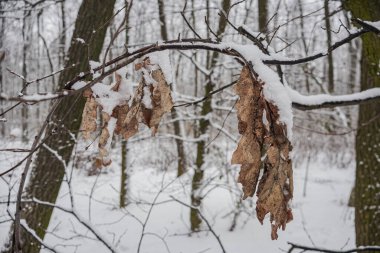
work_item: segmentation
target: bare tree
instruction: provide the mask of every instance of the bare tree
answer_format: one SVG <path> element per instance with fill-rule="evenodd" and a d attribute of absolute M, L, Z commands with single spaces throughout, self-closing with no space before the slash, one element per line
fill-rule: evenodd
<path fill-rule="evenodd" d="M 358 131 L 356 137 L 356 170 L 355 193 L 355 216 L 356 242 L 357 246 L 361 246 L 380 245 L 380 216 L 378 209 L 380 206 L 379 189 L 380 179 L 380 165 L 377 154 L 380 154 L 380 134 L 379 130 L 380 126 L 380 107 L 378 102 L 372 104 L 360 105 L 359 110 L 359 120 L 358 125 L 361 126 Z M 379 62 L 380 58 L 380 46 L 379 39 L 373 34 L 367 34 L 362 36 L 362 51 L 360 85 L 362 91 L 369 88 L 380 87 L 380 78 L 378 74 L 380 70 Z M 379 1 L 364 0 L 366 1 L 350 0 L 345 3 L 347 8 L 355 18 L 371 21 L 376 21 L 380 19 L 380 5 Z M 367 251 L 371 253 L 376 251 Z"/>
<path fill-rule="evenodd" d="M 191 205 L 195 207 L 199 207 L 201 205 L 202 197 L 199 190 L 202 185 L 204 174 L 204 169 L 205 156 L 207 152 L 206 148 L 206 144 L 205 140 L 202 140 L 197 143 L 197 152 L 195 165 L 196 165 L 192 181 L 191 200 Z M 208 55 L 207 60 L 207 69 L 211 70 L 209 75 L 206 78 L 206 83 L 204 89 L 204 93 L 207 97 L 212 91 L 215 85 L 212 80 L 212 74 L 217 62 L 218 58 L 218 53 L 214 51 L 211 55 Z M 197 209 L 192 208 L 190 212 L 190 222 L 192 231 L 199 231 L 202 220 Z M 207 132 L 210 125 L 209 119 L 204 118 L 200 119 L 197 131 L 197 135 L 198 137 L 203 135 Z M 220 37 L 225 31 L 227 24 L 227 20 L 225 16 L 221 14 L 217 31 L 216 36 Z M 211 99 L 204 101 L 201 108 L 201 116 L 205 116 L 212 112 Z M 222 5 L 222 9 L 225 15 L 227 15 L 231 4 L 230 0 L 223 0 Z"/>
<path fill-rule="evenodd" d="M 68 60 L 65 64 L 65 69 L 61 74 L 59 80 L 59 88 L 64 88 L 65 84 L 79 73 L 89 69 L 89 60 L 99 61 L 99 56 L 102 49 L 108 23 L 112 15 L 114 0 L 109 1 L 95 0 L 84 0 L 79 10 L 72 39 L 70 48 L 68 54 Z M 45 143 L 48 147 L 54 150 L 59 150 L 59 154 L 66 163 L 70 160 L 75 141 L 72 137 L 77 135 L 81 121 L 78 119 L 81 117 L 84 104 L 84 100 L 80 94 L 62 100 L 52 116 L 52 121 L 46 132 L 50 133 L 54 132 L 54 137 L 48 139 Z M 26 191 L 27 198 L 35 198 L 39 200 L 51 203 L 55 203 L 64 175 L 64 169 L 61 161 L 46 148 L 41 148 L 37 156 Z M 43 239 L 50 221 L 53 209 L 52 207 L 31 203 L 24 206 L 21 212 L 29 227 L 33 229 L 39 238 Z M 40 243 L 29 233 L 23 232 L 21 236 L 22 241 L 18 242 L 14 240 L 15 236 L 12 236 L 13 244 L 8 248 L 12 251 L 18 252 L 21 250 L 25 252 L 39 252 L 40 248 Z M 71 67 L 75 64 L 75 68 Z"/>
<path fill-rule="evenodd" d="M 332 43 L 332 39 L 331 34 L 332 33 L 331 28 L 330 17 L 329 4 L 329 0 L 325 0 L 324 3 L 325 24 L 326 28 L 327 40 L 327 47 L 331 47 Z M 327 58 L 328 56 L 328 80 L 327 78 L 328 84 L 328 89 L 329 93 L 333 93 L 334 91 L 334 65 L 333 56 L 332 52 L 329 52 Z"/>
<path fill-rule="evenodd" d="M 178 157 L 177 168 L 177 175 L 180 176 L 184 173 L 186 172 L 186 156 L 184 144 L 182 140 L 180 139 L 175 139 L 177 150 Z M 158 5 L 160 25 L 161 37 L 164 41 L 168 41 L 169 40 L 167 24 L 166 23 L 165 14 L 164 9 L 165 11 L 165 5 L 163 0 L 157 0 Z M 174 134 L 177 136 L 182 136 L 181 129 L 181 122 L 179 121 L 174 121 L 173 124 L 174 130 Z M 173 120 L 177 119 L 178 117 L 178 113 L 177 111 L 174 107 L 171 112 L 171 116 Z M 171 84 L 172 89 L 173 88 L 173 84 Z"/>

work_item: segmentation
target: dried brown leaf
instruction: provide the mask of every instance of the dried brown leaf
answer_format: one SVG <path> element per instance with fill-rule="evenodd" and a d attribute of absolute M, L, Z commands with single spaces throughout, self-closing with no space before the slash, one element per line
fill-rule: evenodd
<path fill-rule="evenodd" d="M 236 94 L 239 95 L 239 99 L 236 105 L 239 123 L 238 124 L 239 132 L 242 136 L 235 151 L 232 156 L 231 164 L 243 164 L 239 176 L 239 181 L 243 186 L 244 197 L 253 196 L 256 188 L 257 179 L 259 174 L 261 163 L 261 147 L 263 140 L 263 135 L 264 127 L 260 116 L 263 112 L 263 107 L 261 97 L 261 84 L 250 76 L 249 69 L 245 66 L 242 71 L 239 79 L 235 87 Z"/>
<path fill-rule="evenodd" d="M 153 108 L 152 109 L 152 115 L 149 122 L 149 127 L 152 128 L 153 134 L 157 131 L 160 121 L 162 117 L 165 113 L 170 112 L 173 107 L 173 105 L 170 88 L 166 81 L 163 73 L 161 69 L 152 71 L 152 75 L 153 79 L 158 83 L 153 85 L 152 96 L 151 94 Z"/>
<path fill-rule="evenodd" d="M 111 117 L 108 113 L 104 112 L 102 112 L 102 114 L 104 125 L 103 125 L 101 133 L 99 137 L 98 147 L 99 152 L 98 157 L 102 162 L 103 166 L 107 166 L 111 164 L 111 160 L 109 157 L 109 152 L 107 148 L 107 144 L 112 140 L 112 137 L 108 128 L 108 124 L 111 118 Z"/>
<path fill-rule="evenodd" d="M 124 138 L 128 138 L 138 132 L 138 124 L 143 123 L 152 129 L 153 136 L 156 132 L 159 124 L 162 117 L 166 112 L 170 112 L 173 106 L 170 88 L 165 79 L 163 72 L 158 66 L 154 66 L 153 70 L 149 70 L 152 66 L 148 57 L 144 61 L 135 65 L 135 69 L 140 70 L 145 73 L 149 73 L 149 79 L 155 83 L 148 83 L 146 79 L 143 76 L 135 93 L 133 98 L 131 107 L 128 112 L 127 115 L 123 121 L 123 129 L 127 129 L 124 134 Z M 143 103 L 149 101 L 149 106 Z"/>
<path fill-rule="evenodd" d="M 116 82 L 111 89 L 116 92 L 118 92 L 121 84 L 122 79 L 121 75 L 116 72 L 115 73 L 115 78 Z"/>
<path fill-rule="evenodd" d="M 97 117 L 97 109 L 98 105 L 94 98 L 90 96 L 88 96 L 86 100 L 86 101 L 82 115 L 81 131 L 82 131 L 84 139 L 89 139 L 92 133 L 97 130 L 97 125 L 96 121 Z"/>
<path fill-rule="evenodd" d="M 236 105 L 239 123 L 238 128 L 239 132 L 242 136 L 232 157 L 232 164 L 242 164 L 238 180 L 242 184 L 243 188 L 244 198 L 251 196 L 256 192 L 258 197 L 256 210 L 258 219 L 262 223 L 266 215 L 270 213 L 271 228 L 272 226 L 271 239 L 278 239 L 277 230 L 280 228 L 285 229 L 286 223 L 292 220 L 292 214 L 289 205 L 289 201 L 292 197 L 293 191 L 292 164 L 288 154 L 292 148 L 286 134 L 286 126 L 279 122 L 278 108 L 274 105 L 264 99 L 261 91 L 264 84 L 259 82 L 251 76 L 248 67 L 244 67 L 235 88 L 237 95 L 239 95 L 239 100 Z M 261 167 L 264 171 L 257 187 Z M 263 122 L 266 117 L 265 124 Z"/>
<path fill-rule="evenodd" d="M 131 107 L 129 109 L 122 122 L 121 126 L 123 130 L 122 134 L 125 140 L 126 140 L 138 132 L 138 127 L 140 121 L 141 123 L 141 114 L 142 114 L 141 110 L 143 105 L 142 103 L 142 99 L 144 94 L 143 89 L 144 91 L 144 84 L 145 83 L 141 82 L 140 83 L 134 94 Z"/>

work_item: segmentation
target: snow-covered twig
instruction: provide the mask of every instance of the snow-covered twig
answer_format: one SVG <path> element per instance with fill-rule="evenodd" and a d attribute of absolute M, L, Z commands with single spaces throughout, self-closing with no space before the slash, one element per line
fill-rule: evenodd
<path fill-rule="evenodd" d="M 331 253 L 346 253 L 365 252 L 371 251 L 374 252 L 380 252 L 380 246 L 361 246 L 357 248 L 348 250 L 332 250 L 321 248 L 304 246 L 288 242 L 289 245 L 291 245 L 291 248 L 286 252 L 290 253 L 297 249 L 304 250 L 301 252 L 310 251 L 318 252 Z"/>
<path fill-rule="evenodd" d="M 324 108 L 328 108 L 340 106 L 344 106 L 355 105 L 369 102 L 374 101 L 380 99 L 380 88 L 374 88 L 370 89 L 360 92 L 347 95 L 334 95 L 324 94 L 312 95 L 306 96 L 301 94 L 287 86 L 287 91 L 292 101 L 293 107 L 302 110 L 310 110 Z"/>
<path fill-rule="evenodd" d="M 199 103 L 203 102 L 212 97 L 213 95 L 218 93 L 232 86 L 237 82 L 235 81 L 232 82 L 219 88 L 215 90 L 210 92 L 209 94 L 204 97 L 200 99 L 193 102 L 183 103 L 178 105 L 174 105 L 174 107 L 188 106 L 195 105 Z"/>
<path fill-rule="evenodd" d="M 30 149 L 14 148 L 10 148 L 6 149 L 0 149 L 0 151 L 13 152 L 28 152 L 32 151 Z"/>
<path fill-rule="evenodd" d="M 371 31 L 372 32 L 377 33 L 375 34 L 380 34 L 380 21 L 374 22 L 366 21 L 355 18 L 352 19 L 352 20 L 360 25 L 364 28 Z"/>

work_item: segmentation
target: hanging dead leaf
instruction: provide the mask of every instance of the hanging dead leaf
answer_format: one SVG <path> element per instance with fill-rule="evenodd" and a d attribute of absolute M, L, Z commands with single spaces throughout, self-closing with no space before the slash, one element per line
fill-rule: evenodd
<path fill-rule="evenodd" d="M 121 75 L 116 72 L 115 73 L 115 81 L 116 81 L 114 85 L 112 86 L 111 90 L 116 91 L 114 92 L 118 92 L 119 91 L 122 79 Z"/>
<path fill-rule="evenodd" d="M 257 81 L 250 73 L 248 67 L 244 67 L 235 88 L 235 92 L 239 95 L 239 100 L 236 105 L 239 123 L 238 128 L 239 132 L 242 136 L 232 157 L 232 164 L 242 164 L 238 180 L 243 186 L 244 199 L 254 194 L 257 188 L 257 195 L 258 197 L 256 210 L 259 221 L 263 223 L 264 218 L 269 212 L 272 230 L 271 235 L 272 239 L 278 239 L 277 230 L 280 228 L 285 229 L 286 223 L 292 220 L 292 214 L 289 206 L 289 202 L 293 195 L 293 184 L 291 160 L 289 157 L 289 153 L 292 148 L 286 134 L 286 127 L 279 122 L 278 108 L 274 105 L 264 99 L 261 91 L 264 84 Z M 263 174 L 257 187 L 258 180 L 260 173 L 260 169 L 263 169 Z"/>
<path fill-rule="evenodd" d="M 161 69 L 153 70 L 152 75 L 153 79 L 158 83 L 153 84 L 153 89 L 151 97 L 152 97 L 152 106 L 153 104 L 152 114 L 151 118 L 149 122 L 149 126 L 152 130 L 154 135 L 156 133 L 159 124 L 162 117 L 165 113 L 170 112 L 173 107 L 173 105 L 170 88 L 166 81 L 163 73 Z"/>
<path fill-rule="evenodd" d="M 111 160 L 109 157 L 109 152 L 107 147 L 110 143 L 112 139 L 109 138 L 112 137 L 108 128 L 109 122 L 111 118 L 106 112 L 102 112 L 103 121 L 103 125 L 101 133 L 99 137 L 98 148 L 99 146 L 99 152 L 98 156 L 99 158 L 102 162 L 103 166 L 107 166 L 111 164 Z"/>
<path fill-rule="evenodd" d="M 121 128 L 124 129 L 122 133 L 125 140 L 126 140 L 138 132 L 138 123 L 142 121 L 141 118 L 141 110 L 143 94 L 144 84 L 140 81 L 138 88 L 137 88 L 133 97 L 132 104 L 124 118 L 121 125 Z"/>
<path fill-rule="evenodd" d="M 87 94 L 85 93 L 87 96 L 86 101 L 82 115 L 81 131 L 82 131 L 84 139 L 89 139 L 92 133 L 97 130 L 97 125 L 96 121 L 97 117 L 97 109 L 98 105 L 95 100 L 92 96 L 92 93 L 87 92 Z"/>
<path fill-rule="evenodd" d="M 240 172 L 238 181 L 243 185 L 244 199 L 251 195 L 252 197 L 255 192 L 256 186 L 261 164 L 261 148 L 263 140 L 263 134 L 264 128 L 260 116 L 263 112 L 263 107 L 261 97 L 261 84 L 257 81 L 251 78 L 248 67 L 244 67 L 237 83 L 234 88 L 237 95 L 239 95 L 239 99 L 236 105 L 238 117 L 238 126 L 239 132 L 242 136 L 235 151 L 232 156 L 231 164 L 243 164 Z"/>
<path fill-rule="evenodd" d="M 133 98 L 131 107 L 126 117 L 123 122 L 123 128 L 128 129 L 127 134 L 124 134 L 124 137 L 130 137 L 138 131 L 138 123 L 143 123 L 152 129 L 153 136 L 156 132 L 159 124 L 162 117 L 166 112 L 170 112 L 173 106 L 170 88 L 166 81 L 163 73 L 159 66 L 151 64 L 149 58 L 145 58 L 142 62 L 135 65 L 135 69 L 141 71 L 142 75 L 142 78 L 136 91 Z"/>

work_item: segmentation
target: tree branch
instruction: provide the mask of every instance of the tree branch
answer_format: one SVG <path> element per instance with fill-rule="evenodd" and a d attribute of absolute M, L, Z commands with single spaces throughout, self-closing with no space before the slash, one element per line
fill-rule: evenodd
<path fill-rule="evenodd" d="M 293 107 L 300 110 L 311 110 L 325 108 L 331 108 L 341 106 L 346 106 L 362 104 L 376 101 L 380 101 L 380 88 L 374 88 L 370 89 L 360 92 L 347 95 L 335 95 L 323 94 L 306 96 L 302 95 L 289 87 L 287 87 L 289 96 L 291 97 Z"/>
<path fill-rule="evenodd" d="M 290 242 L 287 243 L 290 245 L 291 245 L 291 247 L 288 251 L 288 253 L 290 253 L 294 251 L 292 250 L 299 249 L 304 251 L 302 252 L 309 251 L 319 252 L 330 253 L 345 253 L 364 252 L 373 251 L 380 252 L 380 246 L 361 246 L 357 248 L 348 250 L 332 250 L 321 248 L 304 246 L 295 244 Z"/>

